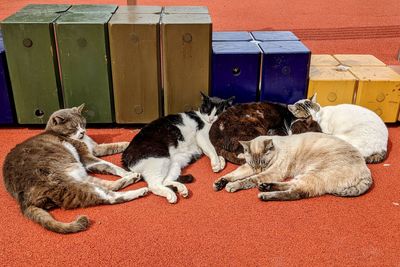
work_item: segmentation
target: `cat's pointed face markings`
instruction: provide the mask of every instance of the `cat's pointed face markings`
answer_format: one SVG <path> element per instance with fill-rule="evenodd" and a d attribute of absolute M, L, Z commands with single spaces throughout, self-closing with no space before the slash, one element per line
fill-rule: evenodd
<path fill-rule="evenodd" d="M 243 147 L 244 151 L 243 156 L 247 164 L 249 164 L 256 173 L 260 173 L 267 168 L 269 163 L 273 156 L 274 148 L 272 139 L 266 139 L 260 140 L 260 138 L 256 138 L 250 141 L 239 141 Z"/>
<path fill-rule="evenodd" d="M 79 140 L 85 136 L 86 130 L 86 120 L 81 114 L 84 105 L 80 105 L 82 106 L 65 109 L 62 109 L 55 112 L 51 115 L 48 121 L 46 126 L 46 130 L 49 130 L 61 135 L 64 136 Z"/>
<path fill-rule="evenodd" d="M 303 99 L 298 101 L 292 105 L 288 105 L 288 108 L 291 113 L 297 118 L 306 118 L 314 115 L 320 110 L 320 106 L 316 101 L 316 94 L 315 94 L 309 99 Z"/>
<path fill-rule="evenodd" d="M 202 98 L 202 104 L 200 108 L 200 112 L 203 117 L 207 122 L 212 124 L 214 122 L 218 119 L 218 115 L 220 114 L 233 104 L 234 97 L 232 97 L 226 100 L 216 97 L 210 97 L 206 95 L 201 92 Z"/>

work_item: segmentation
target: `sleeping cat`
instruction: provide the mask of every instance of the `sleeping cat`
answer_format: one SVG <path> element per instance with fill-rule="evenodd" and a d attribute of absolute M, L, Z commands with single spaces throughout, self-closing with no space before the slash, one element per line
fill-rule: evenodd
<path fill-rule="evenodd" d="M 85 128 L 86 120 L 81 114 L 84 105 L 68 109 L 64 109 L 54 112 L 50 117 L 44 132 L 29 139 L 13 148 L 6 157 L 3 168 L 3 176 L 6 189 L 18 202 L 21 210 L 24 215 L 49 230 L 59 233 L 72 233 L 84 230 L 88 227 L 89 223 L 87 216 L 79 216 L 75 221 L 68 223 L 56 221 L 47 210 L 57 207 L 68 209 L 104 204 L 116 204 L 132 200 L 142 196 L 148 192 L 147 188 L 121 192 L 114 192 L 127 186 L 139 180 L 141 175 L 134 173 L 130 173 L 111 163 L 97 158 L 97 156 L 109 155 L 122 152 L 127 146 L 127 142 L 104 144 L 96 144 L 86 133 Z M 120 176 L 121 178 L 115 181 L 102 180 L 89 175 L 86 171 L 101 173 L 106 173 Z"/>
<path fill-rule="evenodd" d="M 285 136 L 261 136 L 249 141 L 240 142 L 245 150 L 243 156 L 247 162 L 234 171 L 222 177 L 214 183 L 214 190 L 220 190 L 226 185 L 227 192 L 234 192 L 241 189 L 248 189 L 258 186 L 260 191 L 268 191 L 258 194 L 259 198 L 264 201 L 275 200 L 292 200 L 329 194 L 346 197 L 351 196 L 358 196 L 366 192 L 372 184 L 372 177 L 363 157 L 357 149 L 339 138 L 321 133 L 304 133 L 299 135 Z M 294 178 L 286 182 L 286 178 Z"/>
<path fill-rule="evenodd" d="M 122 158 L 123 166 L 132 171 L 140 173 L 148 185 L 150 191 L 157 195 L 165 197 L 169 203 L 176 203 L 177 199 L 176 194 L 168 187 L 175 187 L 182 197 L 187 197 L 189 193 L 185 185 L 177 181 L 179 177 L 184 180 L 188 178 L 180 176 L 181 169 L 199 157 L 204 153 L 211 161 L 212 170 L 217 173 L 225 167 L 225 162 L 224 158 L 218 156 L 208 137 L 209 130 L 212 124 L 224 110 L 232 104 L 233 98 L 227 100 L 223 100 L 215 97 L 208 97 L 202 93 L 202 104 L 199 111 L 193 111 L 171 115 L 157 119 L 144 127 L 133 139 L 126 150 L 123 153 Z"/>
<path fill-rule="evenodd" d="M 384 161 L 387 154 L 388 132 L 387 128 L 381 118 L 373 112 L 363 107 L 350 104 L 343 104 L 332 106 L 321 107 L 316 101 L 316 94 L 309 99 L 300 100 L 294 104 L 288 106 L 289 110 L 298 118 L 302 118 L 310 116 L 320 124 L 323 133 L 331 134 L 348 142 L 358 149 L 365 159 L 367 163 L 378 163 Z"/>
<path fill-rule="evenodd" d="M 230 162 L 238 165 L 242 164 L 246 161 L 237 157 L 240 153 L 243 153 L 243 149 L 238 140 L 247 141 L 262 135 L 280 135 L 297 134 L 311 131 L 322 132 L 317 122 L 313 121 L 311 117 L 305 120 L 298 120 L 294 124 L 295 118 L 288 109 L 286 105 L 280 104 L 260 102 L 250 103 L 238 104 L 231 107 L 221 114 L 215 123 L 211 127 L 209 135 L 211 143 L 213 144 L 218 154 Z"/>

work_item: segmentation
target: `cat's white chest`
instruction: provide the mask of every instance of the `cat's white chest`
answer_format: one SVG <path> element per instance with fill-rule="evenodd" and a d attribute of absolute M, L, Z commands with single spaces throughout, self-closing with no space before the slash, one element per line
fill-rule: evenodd
<path fill-rule="evenodd" d="M 73 156 L 77 162 L 75 163 L 70 167 L 65 170 L 69 176 L 77 181 L 82 181 L 87 178 L 87 173 L 85 169 L 80 161 L 80 159 L 79 155 L 77 151 L 73 145 L 67 142 L 63 142 L 62 144 Z"/>
<path fill-rule="evenodd" d="M 90 153 L 93 154 L 93 150 L 95 146 L 96 143 L 88 136 L 85 134 L 81 141 L 85 143 Z"/>

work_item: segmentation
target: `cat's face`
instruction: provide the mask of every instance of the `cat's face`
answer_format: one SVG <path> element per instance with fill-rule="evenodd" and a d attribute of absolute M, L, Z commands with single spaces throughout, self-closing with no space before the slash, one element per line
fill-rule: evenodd
<path fill-rule="evenodd" d="M 82 106 L 65 109 L 62 109 L 55 112 L 51 115 L 48 121 L 46 126 L 46 130 L 49 130 L 61 135 L 67 137 L 78 140 L 82 139 L 85 135 L 86 131 L 86 120 L 81 113 L 85 104 L 80 105 Z"/>
<path fill-rule="evenodd" d="M 244 158 L 247 164 L 251 166 L 255 173 L 259 173 L 265 170 L 268 166 L 275 152 L 275 149 L 273 144 L 272 139 L 262 139 L 256 138 L 250 141 L 239 141 L 243 147 L 244 151 L 240 156 L 240 158 Z"/>
<path fill-rule="evenodd" d="M 305 119 L 297 119 L 292 122 L 290 126 L 290 130 L 292 134 L 299 134 L 307 132 L 322 132 L 322 130 L 318 122 L 317 122 L 310 116 Z"/>
<path fill-rule="evenodd" d="M 306 118 L 314 115 L 320 110 L 320 106 L 316 101 L 316 94 L 315 94 L 309 99 L 303 99 L 298 101 L 292 105 L 288 105 L 288 108 L 291 113 L 297 118 Z"/>
<path fill-rule="evenodd" d="M 212 123 L 216 121 L 219 115 L 233 104 L 234 97 L 232 97 L 226 100 L 216 97 L 211 97 L 207 96 L 201 92 L 202 98 L 202 103 L 200 107 L 200 112 L 202 116 L 208 123 Z"/>

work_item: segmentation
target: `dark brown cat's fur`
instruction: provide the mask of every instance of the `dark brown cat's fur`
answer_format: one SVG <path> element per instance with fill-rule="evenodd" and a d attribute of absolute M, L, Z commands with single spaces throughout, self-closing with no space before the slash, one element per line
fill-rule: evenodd
<path fill-rule="evenodd" d="M 50 118 L 44 132 L 27 140 L 13 148 L 6 157 L 3 168 L 3 176 L 6 189 L 18 202 L 21 210 L 24 215 L 49 230 L 60 233 L 71 233 L 85 230 L 89 224 L 88 218 L 80 215 L 75 221 L 68 223 L 56 221 L 47 210 L 57 207 L 68 209 L 104 204 L 120 203 L 134 199 L 147 193 L 147 188 L 123 192 L 113 192 L 135 182 L 141 178 L 138 174 L 128 172 L 117 166 L 96 157 L 109 154 L 120 153 L 127 147 L 128 142 L 98 145 L 85 134 L 85 119 L 80 115 L 83 105 L 77 108 L 66 109 L 55 112 Z M 107 173 L 124 177 L 115 181 L 106 181 L 88 175 L 86 171 Z"/>
<path fill-rule="evenodd" d="M 311 131 L 322 132 L 317 122 L 313 121 L 311 117 L 303 120 L 297 120 L 288 109 L 286 105 L 270 103 L 255 102 L 251 103 L 239 104 L 231 107 L 221 114 L 217 120 L 212 126 L 209 133 L 210 140 L 216 150 L 217 154 L 223 157 L 230 162 L 237 164 L 244 164 L 245 160 L 237 157 L 243 152 L 243 148 L 238 141 L 248 141 L 262 135 L 278 135 L 297 134 Z"/>

